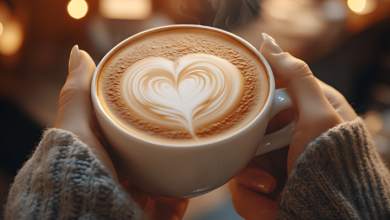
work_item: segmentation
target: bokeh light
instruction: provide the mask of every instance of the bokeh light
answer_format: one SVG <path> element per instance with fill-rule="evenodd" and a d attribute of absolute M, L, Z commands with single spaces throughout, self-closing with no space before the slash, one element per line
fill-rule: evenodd
<path fill-rule="evenodd" d="M 11 21 L 4 25 L 2 33 L 0 37 L 0 53 L 4 55 L 9 56 L 14 55 L 20 48 L 22 44 L 23 40 L 23 34 L 22 27 L 19 22 L 15 21 Z"/>
<path fill-rule="evenodd" d="M 138 20 L 145 19 L 149 17 L 152 11 L 152 4 L 151 0 L 100 0 L 99 8 L 101 15 L 107 18 L 112 19 L 121 19 Z"/>
<path fill-rule="evenodd" d="M 376 0 L 348 0 L 348 7 L 354 12 L 358 14 L 367 14 L 371 12 L 376 8 L 377 4 Z"/>
<path fill-rule="evenodd" d="M 70 16 L 76 19 L 80 19 L 84 17 L 87 14 L 88 10 L 88 5 L 86 1 L 84 0 L 71 0 L 68 5 L 67 9 Z"/>
<path fill-rule="evenodd" d="M 352 11 L 357 12 L 357 13 L 362 12 L 366 5 L 366 0 L 348 0 L 348 2 L 347 2 L 349 7 Z"/>

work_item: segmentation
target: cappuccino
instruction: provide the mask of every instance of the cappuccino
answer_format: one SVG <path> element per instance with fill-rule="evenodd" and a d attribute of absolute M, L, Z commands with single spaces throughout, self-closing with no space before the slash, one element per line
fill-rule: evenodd
<path fill-rule="evenodd" d="M 266 102 L 269 92 L 269 78 L 260 58 L 240 42 L 229 36 L 210 30 L 196 30 L 188 28 L 162 30 L 134 40 L 113 55 L 104 63 L 98 76 L 97 89 L 98 98 L 104 110 L 113 121 L 131 133 L 145 140 L 170 145 L 187 145 L 203 143 L 221 139 L 238 131 L 253 120 L 259 113 Z"/>

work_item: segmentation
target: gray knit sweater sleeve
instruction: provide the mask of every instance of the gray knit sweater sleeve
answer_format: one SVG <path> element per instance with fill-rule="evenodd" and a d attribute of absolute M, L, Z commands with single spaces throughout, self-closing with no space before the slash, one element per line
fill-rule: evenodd
<path fill-rule="evenodd" d="M 138 206 L 124 191 L 121 185 L 114 180 L 111 174 L 83 143 L 76 138 L 72 133 L 58 129 L 49 129 L 44 133 L 43 138 L 32 156 L 21 169 L 15 179 L 10 191 L 5 210 L 5 219 L 95 219 L 143 219 L 142 212 Z"/>
<path fill-rule="evenodd" d="M 368 132 L 360 118 L 354 121 L 342 124 L 328 131 L 309 144 L 305 151 L 294 161 L 294 168 L 278 201 L 277 219 L 390 219 L 390 174 L 380 158 Z"/>

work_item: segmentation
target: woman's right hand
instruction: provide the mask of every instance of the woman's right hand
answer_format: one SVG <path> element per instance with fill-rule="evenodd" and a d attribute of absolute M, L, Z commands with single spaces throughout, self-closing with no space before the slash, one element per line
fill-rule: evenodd
<path fill-rule="evenodd" d="M 269 63 L 274 73 L 277 83 L 285 85 L 293 101 L 296 114 L 298 115 L 298 123 L 293 137 L 289 147 L 257 157 L 230 182 L 230 187 L 233 198 L 233 203 L 238 214 L 247 219 L 274 219 L 276 214 L 276 203 L 275 199 L 281 191 L 288 176 L 291 172 L 293 168 L 293 162 L 305 149 L 308 144 L 322 133 L 339 124 L 345 121 L 350 121 L 357 118 L 356 113 L 341 94 L 337 90 L 315 78 L 306 63 L 281 50 L 273 38 L 264 33 L 264 42 L 261 47 L 261 52 Z M 288 123 L 292 115 L 280 114 L 268 127 L 272 127 L 276 128 L 278 124 L 282 127 Z"/>

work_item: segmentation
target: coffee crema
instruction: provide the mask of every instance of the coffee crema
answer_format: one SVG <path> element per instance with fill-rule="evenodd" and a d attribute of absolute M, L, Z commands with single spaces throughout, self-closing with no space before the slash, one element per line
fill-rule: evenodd
<path fill-rule="evenodd" d="M 214 31 L 183 28 L 179 30 L 172 29 L 150 34 L 132 42 L 112 56 L 104 65 L 99 75 L 97 84 L 98 98 L 107 114 L 118 124 L 130 132 L 141 138 L 165 144 L 193 144 L 202 143 L 219 139 L 238 131 L 256 117 L 263 107 L 268 96 L 269 88 L 268 76 L 259 58 L 240 42 L 230 37 Z"/>

